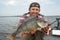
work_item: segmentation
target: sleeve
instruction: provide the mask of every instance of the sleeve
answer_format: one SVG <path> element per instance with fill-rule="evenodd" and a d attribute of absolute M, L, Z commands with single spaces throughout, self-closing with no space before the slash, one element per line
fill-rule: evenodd
<path fill-rule="evenodd" d="M 21 16 L 19 20 L 17 25 L 15 26 L 18 27 L 23 23 L 23 22 L 26 18 L 27 17 L 27 13 L 26 13 L 22 16 Z"/>
<path fill-rule="evenodd" d="M 25 19 L 26 15 L 25 13 L 22 17 L 21 16 L 18 23 L 22 23 Z"/>
<path fill-rule="evenodd" d="M 24 14 L 22 17 L 21 16 L 18 22 L 18 24 L 16 24 L 17 29 L 23 22 L 25 18 Z"/>
<path fill-rule="evenodd" d="M 47 21 L 48 20 L 44 17 L 46 16 L 40 15 L 38 16 L 39 20 L 40 18 L 44 20 L 46 23 Z"/>

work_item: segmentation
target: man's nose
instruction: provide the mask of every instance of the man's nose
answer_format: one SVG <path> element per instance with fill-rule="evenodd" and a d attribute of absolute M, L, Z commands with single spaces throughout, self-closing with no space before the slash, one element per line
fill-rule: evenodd
<path fill-rule="evenodd" d="M 34 10 L 35 13 L 38 11 Z"/>

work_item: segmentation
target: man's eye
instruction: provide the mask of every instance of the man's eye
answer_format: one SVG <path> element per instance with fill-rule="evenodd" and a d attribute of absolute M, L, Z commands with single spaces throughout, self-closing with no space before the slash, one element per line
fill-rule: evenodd
<path fill-rule="evenodd" d="M 31 9 L 34 10 L 36 9 Z"/>
<path fill-rule="evenodd" d="M 36 10 L 38 10 L 37 8 Z"/>

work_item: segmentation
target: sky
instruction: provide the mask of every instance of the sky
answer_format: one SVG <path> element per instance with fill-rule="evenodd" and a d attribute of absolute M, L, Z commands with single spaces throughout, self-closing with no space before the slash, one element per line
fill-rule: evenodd
<path fill-rule="evenodd" d="M 46 16 L 49 16 L 60 15 L 60 0 L 0 0 L 0 16 L 10 16 L 19 15 L 23 15 L 23 14 L 28 12 L 30 10 L 28 10 L 31 3 L 34 2 L 38 2 L 40 4 L 41 8 L 41 12 L 40 13 Z"/>

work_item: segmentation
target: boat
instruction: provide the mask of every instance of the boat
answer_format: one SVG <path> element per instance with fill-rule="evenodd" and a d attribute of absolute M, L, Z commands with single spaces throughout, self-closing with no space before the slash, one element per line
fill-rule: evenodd
<path fill-rule="evenodd" d="M 52 35 L 56 36 L 60 36 L 60 18 L 56 18 L 56 21 L 54 22 L 58 23 L 56 25 L 58 26 L 54 26 L 54 27 L 51 32 L 52 32 Z"/>

